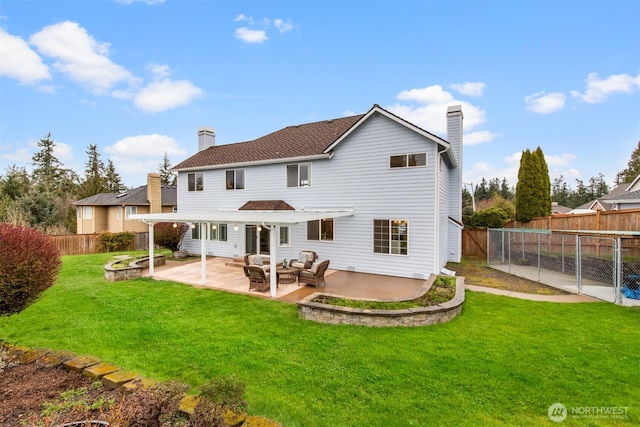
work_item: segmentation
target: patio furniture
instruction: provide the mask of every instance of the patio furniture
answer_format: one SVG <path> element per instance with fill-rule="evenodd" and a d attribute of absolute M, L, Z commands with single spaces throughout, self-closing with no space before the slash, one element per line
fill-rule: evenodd
<path fill-rule="evenodd" d="M 245 275 L 249 278 L 249 291 L 255 289 L 264 292 L 270 289 L 270 274 L 261 267 L 256 265 L 245 265 L 244 268 Z"/>
<path fill-rule="evenodd" d="M 312 264 L 318 259 L 318 255 L 313 251 L 301 251 L 297 260 L 291 260 L 290 265 L 291 267 L 295 267 L 301 269 L 307 269 L 311 268 Z"/>
<path fill-rule="evenodd" d="M 246 254 L 244 257 L 245 265 L 249 265 L 258 266 L 262 267 L 267 273 L 270 269 L 270 255 L 254 254 Z"/>
<path fill-rule="evenodd" d="M 276 270 L 277 278 L 277 284 L 287 284 L 294 283 L 298 280 L 298 276 L 300 269 L 293 267 L 284 268 L 279 266 Z"/>
<path fill-rule="evenodd" d="M 317 287 L 324 286 L 326 285 L 324 275 L 330 263 L 329 259 L 324 261 L 314 263 L 311 268 L 300 271 L 298 275 L 298 284 L 308 284 Z"/>

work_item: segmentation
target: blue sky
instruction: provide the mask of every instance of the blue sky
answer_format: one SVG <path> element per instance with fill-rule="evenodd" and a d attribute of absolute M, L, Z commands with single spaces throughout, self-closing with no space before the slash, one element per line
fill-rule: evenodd
<path fill-rule="evenodd" d="M 28 167 L 38 141 L 50 132 L 57 145 L 57 157 L 67 166 L 83 174 L 87 145 L 96 144 L 103 160 L 112 159 L 126 186 L 144 185 L 148 172 L 156 172 L 165 152 L 174 165 L 196 152 L 198 126 L 214 127 L 217 145 L 250 140 L 287 126 L 366 112 L 375 103 L 444 138 L 446 106 L 462 103 L 464 118 L 463 181 L 505 177 L 515 187 L 521 151 L 542 147 L 553 179 L 561 175 L 573 189 L 577 178 L 586 182 L 601 172 L 610 186 L 618 172 L 624 169 L 640 138 L 640 1 L 240 1 L 138 0 L 50 1 L 1 0 L 0 5 L 0 174 L 13 164 Z"/>

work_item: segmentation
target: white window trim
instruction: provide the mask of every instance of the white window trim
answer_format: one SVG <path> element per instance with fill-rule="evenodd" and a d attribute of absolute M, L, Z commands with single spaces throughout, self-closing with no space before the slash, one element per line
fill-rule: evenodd
<path fill-rule="evenodd" d="M 216 237 L 214 240 L 212 237 L 213 232 L 209 231 L 208 235 L 208 241 L 227 242 L 228 240 L 228 224 L 224 223 L 209 223 L 207 227 L 212 228 L 214 225 L 216 228 Z M 222 225 L 226 228 L 226 240 L 220 240 L 220 235 L 219 231 Z"/>
<path fill-rule="evenodd" d="M 86 220 L 90 220 L 93 219 L 93 206 L 83 206 L 83 209 L 82 218 Z"/>
<path fill-rule="evenodd" d="M 245 177 L 246 177 L 244 168 L 237 168 L 233 169 L 226 169 L 225 172 L 225 189 L 228 191 L 232 191 L 243 190 L 246 188 L 246 184 Z M 227 172 L 233 172 L 233 181 L 234 185 L 233 188 L 227 188 Z M 237 173 L 238 171 L 242 171 L 243 179 L 243 188 L 237 188 Z"/>
<path fill-rule="evenodd" d="M 317 240 L 315 239 L 309 239 L 308 232 L 308 228 L 304 231 L 307 233 L 306 238 L 307 236 L 307 241 L 320 242 L 331 242 L 329 243 L 335 242 L 336 238 L 336 223 L 335 218 L 324 218 L 319 220 L 307 221 L 307 228 L 309 222 L 318 222 L 318 231 L 319 235 Z M 326 219 L 331 219 L 333 225 L 332 230 L 332 234 L 333 238 L 329 240 L 330 239 L 323 239 L 322 236 L 322 227 L 321 222 Z"/>
<path fill-rule="evenodd" d="M 187 173 L 187 192 L 200 192 L 204 191 L 205 185 L 205 176 L 204 172 L 191 172 Z M 197 189 L 197 178 L 198 174 L 202 174 L 202 187 L 201 189 Z M 194 188 L 192 191 L 189 187 L 189 177 L 190 175 L 194 175 Z"/>
<path fill-rule="evenodd" d="M 312 162 L 305 162 L 303 163 L 293 163 L 285 165 L 285 184 L 287 188 L 308 188 L 312 187 L 313 182 L 312 175 Z M 297 175 L 296 186 L 289 186 L 288 177 L 288 168 L 291 166 L 297 166 Z M 300 185 L 300 166 L 308 166 L 308 176 L 310 181 L 308 185 Z"/>
<path fill-rule="evenodd" d="M 409 220 L 403 219 L 376 218 L 372 220 L 372 255 L 389 256 L 396 256 L 405 257 L 409 256 Z M 398 253 L 392 253 L 393 231 L 393 221 L 402 221 L 406 223 L 407 231 L 406 254 Z M 388 244 L 389 252 L 375 252 L 375 220 L 381 220 L 388 221 L 389 225 Z"/>
<path fill-rule="evenodd" d="M 129 216 L 133 214 L 137 214 L 137 206 L 125 206 L 125 219 L 128 220 L 129 220 Z"/>

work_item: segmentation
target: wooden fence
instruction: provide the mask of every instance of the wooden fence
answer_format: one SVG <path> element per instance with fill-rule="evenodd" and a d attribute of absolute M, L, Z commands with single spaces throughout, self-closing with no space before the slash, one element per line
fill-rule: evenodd
<path fill-rule="evenodd" d="M 522 228 L 552 230 L 591 231 L 640 231 L 640 209 L 630 209 L 630 210 L 598 212 L 581 214 L 565 214 L 536 218 L 526 222 L 511 220 L 504 224 L 504 228 Z M 487 229 L 472 229 L 464 228 L 462 239 L 462 256 L 479 257 L 487 257 Z M 632 239 L 635 241 L 626 243 L 631 248 L 640 247 L 640 239 Z"/>
<path fill-rule="evenodd" d="M 98 252 L 98 244 L 99 234 L 83 234 L 79 235 L 55 235 L 49 236 L 52 240 L 62 255 L 70 255 L 93 254 Z M 133 246 L 130 250 L 148 250 L 148 232 L 140 232 L 135 234 Z"/>

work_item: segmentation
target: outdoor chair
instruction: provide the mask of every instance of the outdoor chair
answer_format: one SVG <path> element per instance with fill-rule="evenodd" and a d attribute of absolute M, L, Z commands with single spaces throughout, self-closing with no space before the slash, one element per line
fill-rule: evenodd
<path fill-rule="evenodd" d="M 270 274 L 266 272 L 263 268 L 255 265 L 245 265 L 244 268 L 245 275 L 249 278 L 249 291 L 255 289 L 262 292 L 269 290 L 270 286 Z"/>
<path fill-rule="evenodd" d="M 298 284 L 308 284 L 317 287 L 323 287 L 326 285 L 324 275 L 328 267 L 330 262 L 329 260 L 319 262 L 315 263 L 311 268 L 300 271 L 298 278 Z"/>
<path fill-rule="evenodd" d="M 312 264 L 318 259 L 318 255 L 313 251 L 301 251 L 297 260 L 291 260 L 290 265 L 292 267 L 300 269 L 307 269 L 311 268 Z"/>

